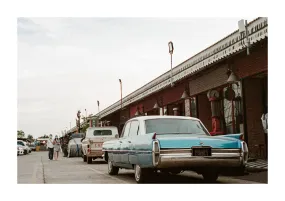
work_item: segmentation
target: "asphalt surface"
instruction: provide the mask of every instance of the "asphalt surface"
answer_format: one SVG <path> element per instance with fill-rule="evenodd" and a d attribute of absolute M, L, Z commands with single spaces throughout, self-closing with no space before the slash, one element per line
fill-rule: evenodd
<path fill-rule="evenodd" d="M 95 160 L 92 164 L 88 164 L 80 157 L 68 158 L 62 157 L 62 153 L 57 161 L 53 160 L 52 161 L 48 160 L 48 152 L 32 152 L 31 154 L 20 156 L 18 156 L 18 184 L 41 184 L 87 184 L 91 183 L 110 184 L 136 184 L 134 177 L 134 170 L 128 170 L 120 169 L 119 174 L 115 176 L 108 175 L 107 170 L 107 164 L 102 160 Z M 173 184 L 177 183 L 184 184 L 201 184 L 205 183 L 200 175 L 188 171 L 174 176 L 168 176 L 159 174 L 149 183 L 166 183 Z M 238 178 L 220 176 L 216 183 L 225 184 L 252 184 L 257 182 L 247 180 L 245 176 Z M 263 181 L 258 181 L 262 183 L 268 183 Z"/>

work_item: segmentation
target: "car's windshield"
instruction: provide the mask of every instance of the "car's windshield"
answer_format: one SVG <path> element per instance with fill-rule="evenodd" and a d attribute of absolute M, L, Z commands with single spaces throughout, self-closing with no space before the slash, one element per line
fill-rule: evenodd
<path fill-rule="evenodd" d="M 101 136 L 112 135 L 112 130 L 94 130 L 93 135 L 96 136 Z"/>
<path fill-rule="evenodd" d="M 208 131 L 204 128 L 200 122 L 200 121 L 188 119 L 152 119 L 148 120 L 145 120 L 146 132 L 146 133 L 150 133 L 165 134 L 175 133 L 176 134 L 188 134 L 205 135 L 209 135 Z"/>

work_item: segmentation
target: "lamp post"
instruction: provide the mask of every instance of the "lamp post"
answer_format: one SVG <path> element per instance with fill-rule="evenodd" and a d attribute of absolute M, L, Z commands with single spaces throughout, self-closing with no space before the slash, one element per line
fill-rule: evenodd
<path fill-rule="evenodd" d="M 77 113 L 78 123 L 78 133 L 80 133 L 80 123 L 81 111 L 79 109 Z"/>
<path fill-rule="evenodd" d="M 173 85 L 172 78 L 173 74 L 172 69 L 172 55 L 174 50 L 173 43 L 171 40 L 168 44 L 170 56 L 171 56 L 171 88 Z"/>
<path fill-rule="evenodd" d="M 120 88 L 121 102 L 121 110 L 122 108 L 122 82 L 120 78 L 119 80 L 120 84 Z"/>
<path fill-rule="evenodd" d="M 98 100 L 97 99 L 98 111 L 98 120 L 100 120 L 100 111 L 99 106 L 100 104 Z"/>

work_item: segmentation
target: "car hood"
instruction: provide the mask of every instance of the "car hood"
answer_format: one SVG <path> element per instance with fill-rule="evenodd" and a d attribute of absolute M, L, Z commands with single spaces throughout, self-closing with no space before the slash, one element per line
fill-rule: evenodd
<path fill-rule="evenodd" d="M 193 146 L 209 146 L 213 148 L 240 148 L 241 146 L 240 140 L 238 140 L 233 138 L 223 137 L 199 135 L 187 134 L 159 134 L 155 137 L 158 139 L 161 148 L 190 148 Z"/>

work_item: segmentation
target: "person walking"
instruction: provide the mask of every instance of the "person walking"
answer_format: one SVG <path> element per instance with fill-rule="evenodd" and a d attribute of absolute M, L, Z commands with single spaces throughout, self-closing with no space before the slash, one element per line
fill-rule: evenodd
<path fill-rule="evenodd" d="M 50 134 L 49 139 L 47 141 L 47 146 L 49 154 L 48 152 L 48 154 L 49 160 L 53 160 L 54 148 L 54 146 L 52 140 L 52 134 Z"/>
<path fill-rule="evenodd" d="M 53 140 L 54 150 L 54 157 L 56 161 L 58 158 L 59 153 L 60 149 L 60 141 L 57 135 L 56 134 L 54 141 Z"/>

